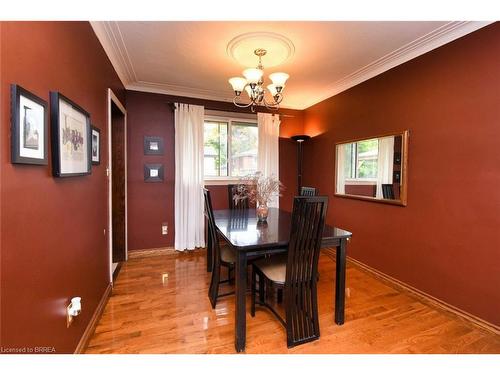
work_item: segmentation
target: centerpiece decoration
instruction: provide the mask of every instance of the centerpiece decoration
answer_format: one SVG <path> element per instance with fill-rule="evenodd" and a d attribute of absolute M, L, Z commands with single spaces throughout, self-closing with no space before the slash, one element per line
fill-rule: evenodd
<path fill-rule="evenodd" d="M 256 204 L 256 210 L 258 221 L 263 222 L 267 220 L 269 209 L 268 204 L 276 197 L 282 196 L 280 192 L 284 189 L 284 185 L 273 175 L 266 177 L 259 171 L 254 174 L 246 176 L 240 179 L 235 195 L 232 199 L 239 200 L 249 199 L 249 201 Z"/>

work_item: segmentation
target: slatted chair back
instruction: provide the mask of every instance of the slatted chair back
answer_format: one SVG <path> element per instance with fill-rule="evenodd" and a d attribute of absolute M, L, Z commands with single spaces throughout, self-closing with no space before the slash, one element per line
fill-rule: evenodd
<path fill-rule="evenodd" d="M 204 188 L 203 189 L 204 198 L 205 204 L 205 215 L 207 218 L 209 235 L 208 236 L 212 250 L 213 258 L 213 266 L 211 283 L 209 289 L 209 297 L 211 301 L 214 307 L 216 301 L 218 292 L 218 288 L 220 281 L 221 255 L 220 249 L 220 245 L 218 239 L 213 211 L 212 206 L 210 191 Z"/>
<path fill-rule="evenodd" d="M 229 208 L 232 209 L 248 209 L 249 205 L 248 198 L 246 199 L 241 200 L 241 199 L 237 200 L 236 201 L 235 196 L 239 195 L 237 193 L 238 185 L 233 184 L 229 184 L 228 187 L 228 198 Z"/>
<path fill-rule="evenodd" d="M 231 210 L 229 217 L 229 228 L 233 231 L 247 231 L 248 229 L 248 221 L 249 217 L 247 212 L 241 209 L 233 209 L 235 210 Z"/>
<path fill-rule="evenodd" d="M 317 299 L 318 262 L 329 197 L 323 196 L 316 196 L 312 197 L 294 197 L 291 232 L 287 260 L 286 277 L 284 293 L 286 303 L 287 343 L 289 347 L 317 339 L 319 335 L 319 327 Z"/>
<path fill-rule="evenodd" d="M 382 184 L 382 188 L 383 198 L 386 199 L 395 199 L 394 193 L 393 184 Z"/>
<path fill-rule="evenodd" d="M 317 194 L 317 189 L 313 187 L 307 187 L 303 186 L 301 187 L 300 196 L 316 196 Z"/>

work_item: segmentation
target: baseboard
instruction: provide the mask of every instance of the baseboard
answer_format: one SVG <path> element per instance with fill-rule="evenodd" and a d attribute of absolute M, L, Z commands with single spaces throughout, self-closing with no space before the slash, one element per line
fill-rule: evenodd
<path fill-rule="evenodd" d="M 165 255 L 180 255 L 184 254 L 186 255 L 190 254 L 194 254 L 205 250 L 205 248 L 197 248 L 193 250 L 180 251 L 176 250 L 172 247 L 166 247 L 162 248 L 156 248 L 146 249 L 134 250 L 130 250 L 128 254 L 128 259 L 133 259 L 145 257 Z"/>
<path fill-rule="evenodd" d="M 367 265 L 347 255 L 347 262 L 361 270 L 371 275 L 395 288 L 409 293 L 426 304 L 429 304 L 437 308 L 453 314 L 486 330 L 495 334 L 500 334 L 500 327 L 494 324 L 465 311 L 416 288 Z M 325 252 L 329 255 L 333 256 L 333 260 L 335 260 L 335 249 L 329 249 Z"/>
<path fill-rule="evenodd" d="M 108 285 L 96 309 L 75 350 L 74 354 L 80 354 L 84 352 L 88 345 L 91 337 L 94 332 L 98 322 L 101 317 L 108 300 L 112 292 L 112 284 L 108 284 Z"/>
<path fill-rule="evenodd" d="M 178 252 L 172 247 L 165 247 L 163 248 L 155 248 L 145 249 L 133 250 L 129 250 L 128 254 L 128 258 L 131 259 L 146 257 L 152 256 L 165 255 L 170 255 L 175 254 Z"/>
<path fill-rule="evenodd" d="M 113 284 L 116 280 L 116 278 L 117 278 L 122 266 L 122 262 L 119 262 L 113 272 L 112 276 L 113 280 Z"/>

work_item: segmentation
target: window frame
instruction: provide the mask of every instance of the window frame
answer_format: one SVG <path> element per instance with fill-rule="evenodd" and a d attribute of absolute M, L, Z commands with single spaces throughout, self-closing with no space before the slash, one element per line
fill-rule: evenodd
<path fill-rule="evenodd" d="M 241 177 L 234 177 L 230 176 L 232 169 L 232 155 L 231 151 L 232 141 L 232 135 L 231 130 L 233 122 L 240 123 L 246 123 L 254 125 L 258 130 L 258 125 L 257 118 L 253 119 L 248 117 L 227 116 L 219 115 L 205 114 L 204 119 L 204 126 L 206 121 L 219 122 L 219 123 L 224 122 L 228 124 L 227 131 L 227 154 L 228 164 L 227 166 L 228 176 L 206 176 L 204 171 L 204 179 L 205 185 L 225 185 L 235 183 L 239 181 Z M 258 152 L 257 155 L 258 158 Z"/>

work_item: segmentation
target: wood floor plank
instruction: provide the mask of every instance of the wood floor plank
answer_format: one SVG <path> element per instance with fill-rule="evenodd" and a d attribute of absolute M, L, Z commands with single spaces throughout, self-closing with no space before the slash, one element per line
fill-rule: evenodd
<path fill-rule="evenodd" d="M 343 326 L 335 325 L 333 319 L 335 262 L 329 255 L 321 254 L 319 265 L 320 279 L 318 285 L 319 315 L 321 336 L 319 340 L 290 349 L 286 348 L 286 335 L 284 329 L 269 311 L 258 307 L 254 319 L 247 313 L 247 336 L 246 353 L 278 353 L 500 353 L 500 335 L 485 330 L 463 319 L 414 297 L 410 294 L 392 287 L 351 264 L 347 267 L 347 279 L 346 320 Z M 220 299 L 215 309 L 211 308 L 208 296 L 209 275 L 206 271 L 204 250 L 191 253 L 165 254 L 133 258 L 123 265 L 108 303 L 85 353 L 234 353 L 234 295 Z M 169 273 L 168 279 L 163 280 L 163 273 Z"/>

